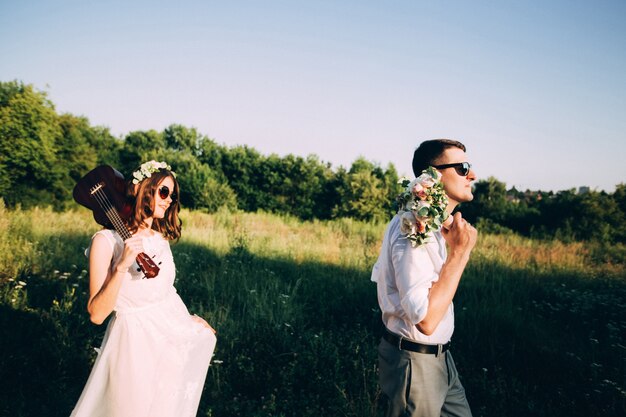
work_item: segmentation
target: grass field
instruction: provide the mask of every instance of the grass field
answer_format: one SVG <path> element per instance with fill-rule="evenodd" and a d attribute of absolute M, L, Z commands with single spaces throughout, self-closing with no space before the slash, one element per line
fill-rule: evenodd
<path fill-rule="evenodd" d="M 305 222 L 275 215 L 221 212 L 213 215 L 183 211 L 183 238 L 172 247 L 178 271 L 177 288 L 191 311 L 203 316 L 218 330 L 218 344 L 201 403 L 198 416 L 382 416 L 383 405 L 377 388 L 376 347 L 382 330 L 374 285 L 368 276 L 377 256 L 384 226 L 351 221 Z M 626 251 L 623 246 L 609 247 L 579 243 L 539 242 L 513 235 L 481 235 L 455 299 L 456 323 L 453 352 L 475 416 L 613 416 L 626 415 Z M 0 416 L 68 416 L 79 396 L 105 329 L 91 324 L 85 309 L 88 286 L 87 261 L 83 253 L 97 227 L 86 210 L 55 213 L 47 209 L 9 211 L 0 206 Z"/>

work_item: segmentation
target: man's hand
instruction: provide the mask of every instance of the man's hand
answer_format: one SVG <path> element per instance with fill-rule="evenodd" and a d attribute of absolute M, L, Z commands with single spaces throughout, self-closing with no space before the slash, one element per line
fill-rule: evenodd
<path fill-rule="evenodd" d="M 453 222 L 449 229 L 442 228 L 442 234 L 449 246 L 451 254 L 455 254 L 468 256 L 476 243 L 477 237 L 477 230 L 471 225 L 463 219 L 461 213 L 457 212 L 454 216 Z"/>
<path fill-rule="evenodd" d="M 442 228 L 442 233 L 450 248 L 449 255 L 440 272 L 438 281 L 434 282 L 430 290 L 428 310 L 426 316 L 421 322 L 416 324 L 417 329 L 425 335 L 430 335 L 434 333 L 437 327 L 444 316 L 455 294 L 464 269 L 469 259 L 470 253 L 476 242 L 477 237 L 477 233 L 476 229 L 463 219 L 461 213 L 455 213 L 450 229 Z"/>

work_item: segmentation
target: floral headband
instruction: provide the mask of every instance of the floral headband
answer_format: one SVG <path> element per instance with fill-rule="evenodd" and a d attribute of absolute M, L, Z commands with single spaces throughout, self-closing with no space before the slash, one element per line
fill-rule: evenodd
<path fill-rule="evenodd" d="M 171 166 L 163 161 L 159 162 L 152 160 L 142 164 L 139 170 L 133 172 L 133 181 L 132 179 L 133 184 L 137 184 L 146 178 L 151 177 L 152 173 L 156 173 L 161 169 L 166 169 L 176 178 L 175 172 L 171 170 Z"/>

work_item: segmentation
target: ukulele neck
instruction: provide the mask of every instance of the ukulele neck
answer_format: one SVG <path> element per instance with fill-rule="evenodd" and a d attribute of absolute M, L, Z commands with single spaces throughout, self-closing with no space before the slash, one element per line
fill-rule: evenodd
<path fill-rule="evenodd" d="M 93 197 L 114 227 L 116 231 L 124 241 L 133 236 L 126 225 L 104 191 L 104 183 L 98 183 L 90 189 L 90 193 Z"/>

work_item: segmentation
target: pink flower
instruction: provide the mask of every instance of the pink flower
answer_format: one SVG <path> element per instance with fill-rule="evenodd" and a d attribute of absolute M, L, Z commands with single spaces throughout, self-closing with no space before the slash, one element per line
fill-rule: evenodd
<path fill-rule="evenodd" d="M 416 217 L 413 211 L 406 211 L 402 213 L 401 218 L 400 230 L 402 234 L 409 235 L 414 235 L 424 233 L 426 229 L 426 225 L 425 218 Z"/>
<path fill-rule="evenodd" d="M 411 190 L 412 193 L 415 198 L 422 200 L 426 199 L 427 197 L 426 189 L 420 183 L 416 182 L 413 186 Z"/>
<path fill-rule="evenodd" d="M 417 182 L 413 185 L 412 190 L 411 190 L 414 196 L 418 196 L 420 192 L 422 192 L 424 188 L 423 187 L 419 182 Z"/>
<path fill-rule="evenodd" d="M 417 233 L 424 233 L 426 229 L 426 223 L 421 221 L 418 219 L 416 219 L 416 227 Z"/>
<path fill-rule="evenodd" d="M 431 188 L 435 183 L 435 179 L 434 179 L 429 175 L 425 173 L 422 173 L 417 179 L 418 183 L 419 183 L 425 188 Z"/>

